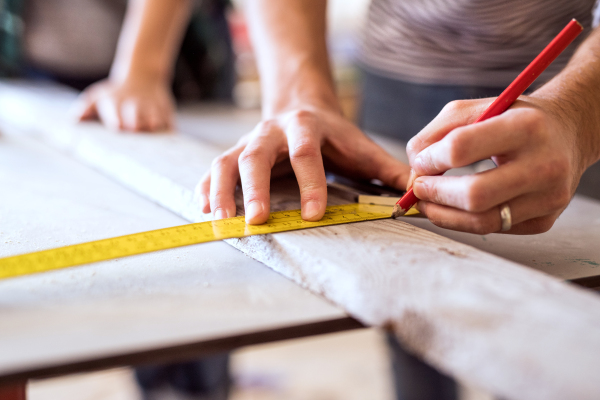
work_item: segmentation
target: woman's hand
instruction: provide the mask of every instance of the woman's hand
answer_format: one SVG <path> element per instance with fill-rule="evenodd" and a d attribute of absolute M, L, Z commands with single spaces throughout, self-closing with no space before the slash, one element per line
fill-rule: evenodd
<path fill-rule="evenodd" d="M 199 186 L 203 212 L 212 212 L 217 219 L 235 216 L 234 192 L 239 179 L 243 189 L 247 223 L 260 224 L 267 220 L 270 208 L 270 180 L 274 167 L 290 165 L 297 179 L 300 188 L 303 219 L 313 221 L 322 219 L 327 202 L 325 167 L 355 178 L 378 179 L 391 187 L 405 188 L 409 172 L 409 167 L 395 159 L 367 137 L 353 124 L 336 111 L 319 108 L 302 108 L 277 115 L 258 124 L 254 130 L 242 138 L 237 144 L 215 160 L 210 171 L 202 178 Z"/>
<path fill-rule="evenodd" d="M 114 130 L 145 131 L 149 132 L 153 131 L 170 130 L 175 126 L 173 122 L 175 111 L 174 100 L 169 88 L 166 84 L 157 81 L 128 79 L 119 84 L 108 79 L 96 83 L 87 88 L 80 96 L 74 106 L 74 113 L 80 121 L 98 119 L 109 128 Z"/>
<path fill-rule="evenodd" d="M 512 217 L 512 228 L 506 233 L 521 234 L 533 234 L 547 231 L 570 202 L 580 178 L 587 165 L 582 162 L 581 151 L 577 144 L 577 126 L 567 110 L 561 108 L 557 102 L 535 97 L 522 97 L 511 108 L 501 115 L 476 124 L 470 125 L 492 101 L 491 99 L 456 101 L 448 104 L 434 120 L 409 142 L 407 149 L 411 166 L 416 177 L 413 188 L 415 194 L 419 199 L 418 208 L 435 224 L 445 228 L 481 234 L 501 231 L 500 207 L 508 202 Z M 466 176 L 435 176 L 453 168 L 463 167 L 487 158 L 492 158 L 498 167 L 484 172 Z"/>

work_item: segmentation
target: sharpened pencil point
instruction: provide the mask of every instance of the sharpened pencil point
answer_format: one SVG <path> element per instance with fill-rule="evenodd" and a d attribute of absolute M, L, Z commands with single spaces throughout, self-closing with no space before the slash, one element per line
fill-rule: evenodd
<path fill-rule="evenodd" d="M 405 215 L 408 210 L 403 209 L 400 205 L 396 204 L 394 207 L 392 215 L 392 218 L 395 219 L 404 215 Z"/>

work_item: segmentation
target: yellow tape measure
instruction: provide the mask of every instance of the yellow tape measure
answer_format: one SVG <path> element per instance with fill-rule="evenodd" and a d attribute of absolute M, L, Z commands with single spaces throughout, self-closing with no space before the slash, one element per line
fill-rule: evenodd
<path fill-rule="evenodd" d="M 313 222 L 302 220 L 300 210 L 272 212 L 264 225 L 246 225 L 244 217 L 237 217 L 215 221 L 202 222 L 127 235 L 30 253 L 0 259 L 0 279 L 14 277 L 129 256 L 178 247 L 232 238 L 238 238 L 252 235 L 273 233 L 355 222 L 390 218 L 393 207 L 363 204 L 349 204 L 328 207 L 321 221 Z M 412 210 L 406 215 L 419 214 L 417 210 Z"/>

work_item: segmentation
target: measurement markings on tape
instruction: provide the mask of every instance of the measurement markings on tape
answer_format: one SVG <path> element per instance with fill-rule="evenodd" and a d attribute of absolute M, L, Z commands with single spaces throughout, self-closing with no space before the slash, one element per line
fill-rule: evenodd
<path fill-rule="evenodd" d="M 237 217 L 215 221 L 202 222 L 127 235 L 14 256 L 0 259 L 0 279 L 13 277 L 124 257 L 184 246 L 232 238 L 238 238 L 260 234 L 274 233 L 355 222 L 390 218 L 393 207 L 363 204 L 349 204 L 328 207 L 321 221 L 313 222 L 302 220 L 300 210 L 272 212 L 266 223 L 261 225 L 247 225 L 243 217 Z M 418 214 L 416 210 L 411 214 Z"/>

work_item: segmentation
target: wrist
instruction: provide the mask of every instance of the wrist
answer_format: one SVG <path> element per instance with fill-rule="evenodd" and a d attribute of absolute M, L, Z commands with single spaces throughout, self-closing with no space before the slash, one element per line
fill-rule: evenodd
<path fill-rule="evenodd" d="M 333 82 L 328 70 L 296 62 L 293 68 L 287 68 L 284 64 L 278 72 L 272 69 L 261 74 L 261 89 L 263 94 L 262 109 L 263 118 L 268 119 L 272 118 L 276 115 L 297 109 L 320 109 L 342 114 L 341 107 L 336 94 Z"/>
<path fill-rule="evenodd" d="M 167 69 L 159 62 L 148 59 L 142 61 L 138 61 L 135 56 L 123 61 L 116 58 L 110 70 L 109 79 L 114 82 L 120 84 L 127 82 L 138 82 L 151 83 L 168 84 L 170 80 L 170 74 Z"/>
<path fill-rule="evenodd" d="M 570 87 L 568 80 L 559 75 L 535 92 L 530 96 L 547 102 L 550 106 L 550 111 L 563 126 L 563 130 L 567 133 L 569 142 L 573 143 L 576 151 L 575 157 L 582 174 L 590 166 L 600 159 L 600 132 L 598 128 L 600 124 L 600 97 L 592 91 L 587 90 L 583 91 L 579 87 L 578 91 Z"/>

